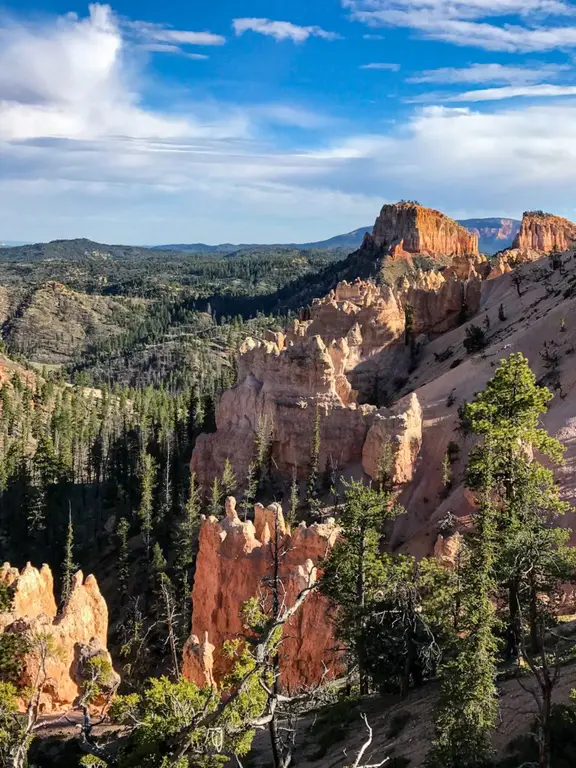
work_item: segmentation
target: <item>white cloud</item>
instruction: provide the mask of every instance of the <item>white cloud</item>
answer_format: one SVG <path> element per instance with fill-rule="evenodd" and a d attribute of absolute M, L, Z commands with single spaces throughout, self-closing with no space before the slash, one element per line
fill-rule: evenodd
<path fill-rule="evenodd" d="M 549 84 L 539 84 L 528 86 L 507 86 L 503 87 L 468 91 L 460 94 L 451 95 L 442 99 L 445 102 L 476 102 L 500 100 L 519 97 L 551 97 L 572 96 L 576 96 L 576 86 L 561 86 Z"/>
<path fill-rule="evenodd" d="M 140 39 L 150 42 L 160 42 L 195 45 L 200 46 L 220 46 L 225 44 L 226 40 L 223 36 L 206 31 L 202 32 L 183 30 L 177 30 L 165 25 L 151 23 L 140 21 L 126 21 L 125 26 L 135 34 Z"/>
<path fill-rule="evenodd" d="M 517 84 L 532 84 L 544 81 L 562 72 L 570 69 L 569 65 L 540 64 L 536 67 L 529 67 L 502 65 L 498 63 L 492 63 L 482 64 L 476 63 L 463 68 L 448 67 L 424 71 L 407 79 L 407 82 L 420 84 L 425 83 L 455 84 L 462 83 L 487 83 L 507 85 Z"/>
<path fill-rule="evenodd" d="M 248 31 L 256 32 L 263 35 L 272 37 L 278 41 L 290 40 L 296 43 L 300 43 L 305 41 L 310 37 L 317 37 L 328 40 L 338 39 L 340 36 L 335 33 L 327 31 L 318 26 L 301 26 L 285 21 L 275 21 L 263 18 L 238 18 L 233 20 L 233 27 L 237 36 L 241 35 Z"/>
<path fill-rule="evenodd" d="M 0 29 L 0 140 L 19 141 L 39 138 L 94 139 L 123 136 L 133 139 L 156 138 L 171 139 L 180 136 L 209 136 L 214 129 L 217 134 L 231 130 L 233 135 L 245 135 L 246 127 L 233 120 L 207 125 L 195 118 L 156 114 L 141 107 L 136 85 L 130 82 L 125 61 L 128 52 L 116 18 L 108 6 L 94 4 L 90 6 L 89 16 L 82 19 L 72 16 L 60 17 L 56 23 L 43 27 L 35 25 L 25 26 L 12 23 Z"/>
<path fill-rule="evenodd" d="M 195 60 L 206 60 L 209 58 L 206 54 L 190 53 L 179 46 L 173 44 L 161 43 L 150 43 L 148 44 L 143 44 L 141 47 L 145 50 L 150 52 L 165 53 L 180 55 Z"/>
<path fill-rule="evenodd" d="M 375 41 L 376 40 L 384 40 L 385 36 L 378 34 L 364 34 L 362 39 Z"/>
<path fill-rule="evenodd" d="M 467 47 L 474 46 L 488 50 L 516 52 L 546 51 L 558 48 L 576 46 L 576 25 L 558 25 L 558 19 L 568 19 L 576 13 L 576 5 L 555 0 L 454 0 L 450 2 L 443 0 L 341 0 L 344 7 L 350 9 L 353 18 L 374 27 L 383 26 L 394 26 L 415 29 L 427 37 Z M 514 24 L 506 22 L 501 26 L 485 19 L 493 20 L 500 16 L 510 16 L 518 18 L 518 22 Z M 553 20 L 550 25 L 545 23 L 548 18 Z"/>
<path fill-rule="evenodd" d="M 400 64 L 396 63 L 369 63 L 360 67 L 361 69 L 374 70 L 383 70 L 392 71 L 396 72 L 400 70 Z"/>
<path fill-rule="evenodd" d="M 571 218 L 576 177 L 576 106 L 571 101 L 537 106 L 495 104 L 488 115 L 476 107 L 427 107 L 377 133 L 368 134 L 294 104 L 270 104 L 253 106 L 190 104 L 171 115 L 144 106 L 145 73 L 134 71 L 133 45 L 109 8 L 95 5 L 87 18 L 61 18 L 43 26 L 11 24 L 0 30 L 0 229 L 2 240 L 79 236 L 118 242 L 204 241 L 306 241 L 371 223 L 384 200 L 418 199 L 455 216 L 517 214 L 526 208 L 549 209 Z M 312 132 L 296 146 L 293 132 L 289 149 L 278 126 L 293 126 Z"/>

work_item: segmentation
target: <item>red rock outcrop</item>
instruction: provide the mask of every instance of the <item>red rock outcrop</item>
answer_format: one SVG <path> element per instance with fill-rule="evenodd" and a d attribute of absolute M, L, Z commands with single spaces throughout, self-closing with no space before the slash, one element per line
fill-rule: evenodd
<path fill-rule="evenodd" d="M 290 607 L 297 596 L 316 576 L 316 565 L 327 553 L 337 538 L 339 530 L 333 521 L 308 527 L 303 523 L 291 532 L 285 524 L 281 508 L 256 506 L 254 523 L 241 521 L 237 516 L 235 499 L 229 496 L 226 502 L 226 517 L 220 522 L 212 517 L 203 521 L 200 532 L 200 542 L 192 598 L 193 602 L 192 635 L 186 644 L 183 656 L 183 675 L 202 685 L 218 683 L 230 668 L 232 662 L 222 654 L 223 642 L 241 637 L 244 632 L 240 612 L 245 601 L 267 594 L 262 582 L 271 572 L 275 521 L 278 520 L 278 530 L 282 551 L 286 552 L 280 567 L 280 575 L 285 593 L 285 604 Z M 281 682 L 284 688 L 293 691 L 322 679 L 324 662 L 332 674 L 338 671 L 339 663 L 333 626 L 330 620 L 331 608 L 329 602 L 318 593 L 312 592 L 286 626 L 281 647 Z"/>
<path fill-rule="evenodd" d="M 0 614 L 0 630 L 9 633 L 24 633 L 30 638 L 42 634 L 51 638 L 54 652 L 50 654 L 46 663 L 46 679 L 42 689 L 40 703 L 42 711 L 46 713 L 66 710 L 71 707 L 81 691 L 82 679 L 81 667 L 86 658 L 97 655 L 110 659 L 107 649 L 108 610 L 95 578 L 90 574 L 85 580 L 81 571 L 74 575 L 70 594 L 61 611 L 57 611 L 53 590 L 53 577 L 48 566 L 44 564 L 39 571 L 28 563 L 21 573 L 6 563 L 0 572 L 0 578 L 9 584 L 13 591 L 12 611 Z M 23 686 L 35 679 L 39 661 L 33 652 L 26 656 L 21 682 Z M 115 674 L 109 685 L 114 685 L 120 680 Z"/>
<path fill-rule="evenodd" d="M 540 256 L 553 250 L 566 251 L 576 244 L 576 224 L 564 218 L 541 212 L 524 212 L 520 230 L 512 245 L 512 250 L 529 253 L 534 252 Z"/>
<path fill-rule="evenodd" d="M 409 202 L 402 202 L 391 205 L 384 205 L 376 221 L 372 234 L 368 236 L 367 245 L 372 244 L 385 251 L 394 258 L 417 254 L 432 256 L 452 256 L 478 254 L 478 236 L 471 232 L 440 212 Z"/>

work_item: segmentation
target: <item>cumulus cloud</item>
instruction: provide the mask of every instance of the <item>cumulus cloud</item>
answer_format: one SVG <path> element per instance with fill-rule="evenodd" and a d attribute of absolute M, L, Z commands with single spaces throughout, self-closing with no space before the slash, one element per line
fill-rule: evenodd
<path fill-rule="evenodd" d="M 121 136 L 130 139 L 161 138 L 171 139 L 180 136 L 209 136 L 214 129 L 216 137 L 230 129 L 233 135 L 245 135 L 245 127 L 234 122 L 205 125 L 193 117 L 175 117 L 157 114 L 143 108 L 135 85 L 130 82 L 125 64 L 126 44 L 122 37 L 118 21 L 108 6 L 93 4 L 86 19 L 68 15 L 46 26 L 10 24 L 0 29 L 0 140 L 19 141 L 39 138 L 96 139 Z"/>
<path fill-rule="evenodd" d="M 389 63 L 384 62 L 380 63 L 372 63 L 361 65 L 360 69 L 375 70 L 383 70 L 392 71 L 396 72 L 400 70 L 400 64 L 396 63 Z"/>
<path fill-rule="evenodd" d="M 233 27 L 236 35 L 241 35 L 249 31 L 272 37 L 279 42 L 283 41 L 290 40 L 296 43 L 301 43 L 312 37 L 316 37 L 328 40 L 338 39 L 340 36 L 335 33 L 327 31 L 318 26 L 301 26 L 285 21 L 275 21 L 264 18 L 238 18 L 233 20 Z"/>
<path fill-rule="evenodd" d="M 474 46 L 488 50 L 516 52 L 546 51 L 558 48 L 576 46 L 576 26 L 570 23 L 570 18 L 576 14 L 575 5 L 557 0 L 455 0 L 451 3 L 444 0 L 341 0 L 343 6 L 349 9 L 353 18 L 374 27 L 387 25 L 415 29 L 424 36 L 462 46 Z M 517 19 L 516 23 L 497 24 L 498 17 L 513 17 Z"/>
<path fill-rule="evenodd" d="M 571 217 L 570 202 L 576 183 L 576 105 L 569 101 L 545 106 L 495 104 L 488 115 L 477 106 L 416 108 L 412 114 L 378 132 L 366 133 L 345 123 L 332 130 L 317 130 L 329 121 L 296 104 L 252 106 L 190 104 L 178 113 L 167 114 L 144 106 L 145 73 L 134 71 L 132 38 L 108 7 L 94 5 L 86 18 L 63 17 L 43 26 L 11 24 L 0 30 L 0 233 L 10 240 L 83 235 L 102 240 L 130 242 L 256 240 L 281 241 L 310 240 L 372 222 L 383 201 L 416 198 L 454 215 L 512 215 L 526 208 L 550 209 Z M 298 142 L 291 131 L 289 146 L 276 126 L 298 127 Z"/>

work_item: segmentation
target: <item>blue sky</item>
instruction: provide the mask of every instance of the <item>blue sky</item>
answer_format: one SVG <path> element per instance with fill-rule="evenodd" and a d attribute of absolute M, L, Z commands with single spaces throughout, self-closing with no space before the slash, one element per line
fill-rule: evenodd
<path fill-rule="evenodd" d="M 565 0 L 328 0 L 312 3 L 301 0 L 220 0 L 216 3 L 140 0 L 88 5 L 70 0 L 20 0 L 0 6 L 0 240 L 34 240 L 84 236 L 106 242 L 275 242 L 319 239 L 371 223 L 383 203 L 409 197 L 455 216 L 518 216 L 526 208 L 543 208 L 576 219 L 576 4 Z"/>

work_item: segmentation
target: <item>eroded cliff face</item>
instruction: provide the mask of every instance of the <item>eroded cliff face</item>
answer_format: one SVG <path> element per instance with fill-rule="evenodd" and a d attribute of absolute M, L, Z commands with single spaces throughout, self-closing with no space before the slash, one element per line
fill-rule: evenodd
<path fill-rule="evenodd" d="M 41 690 L 40 705 L 42 713 L 65 711 L 71 708 L 81 691 L 82 681 L 82 666 L 91 656 L 103 656 L 110 661 L 107 649 L 108 609 L 94 576 L 90 575 L 85 578 L 80 570 L 74 575 L 70 594 L 61 611 L 57 611 L 53 588 L 53 578 L 49 567 L 45 565 L 39 570 L 28 563 L 21 573 L 6 562 L 0 572 L 0 578 L 13 588 L 13 607 L 10 612 L 0 613 L 0 631 L 11 633 L 22 633 L 32 640 L 39 635 L 47 635 L 51 640 L 54 652 L 49 655 L 46 662 L 46 679 Z M 26 656 L 20 683 L 23 687 L 36 679 L 39 663 L 37 654 L 32 652 Z M 119 679 L 115 673 L 109 682 L 112 687 Z"/>
<path fill-rule="evenodd" d="M 478 235 L 469 231 L 442 213 L 413 203 L 399 203 L 392 205 L 384 205 L 377 219 L 372 233 L 366 242 L 372 242 L 376 247 L 386 250 L 391 257 L 396 258 L 417 254 L 432 256 L 453 256 L 478 254 Z"/>
<path fill-rule="evenodd" d="M 255 597 L 266 597 L 267 591 L 263 580 L 272 573 L 276 520 L 281 551 L 286 553 L 280 563 L 280 577 L 285 593 L 285 607 L 291 607 L 299 593 L 317 578 L 316 566 L 332 547 L 340 531 L 333 520 L 307 527 L 304 523 L 291 531 L 285 523 L 280 507 L 255 505 L 254 522 L 242 522 L 237 516 L 235 498 L 226 499 L 226 517 L 220 522 L 212 517 L 204 520 L 201 527 L 199 549 L 192 597 L 193 603 L 192 634 L 184 648 L 182 671 L 185 677 L 201 685 L 214 685 L 231 669 L 232 661 L 223 654 L 223 643 L 241 638 L 245 631 L 240 614 L 244 602 Z M 320 593 L 312 592 L 285 627 L 280 658 L 281 682 L 284 688 L 293 691 L 322 679 L 325 663 L 331 677 L 339 671 L 340 662 L 329 603 Z"/>
<path fill-rule="evenodd" d="M 530 260 L 535 259 L 554 250 L 564 252 L 570 249 L 576 242 L 576 224 L 564 218 L 540 212 L 524 212 L 520 229 L 512 245 L 511 251 L 518 251 L 520 256 Z"/>
<path fill-rule="evenodd" d="M 273 465 L 281 476 L 291 476 L 294 467 L 301 476 L 305 475 L 310 461 L 313 427 L 317 409 L 320 416 L 321 446 L 320 465 L 323 469 L 328 462 L 339 468 L 360 464 L 366 473 L 374 477 L 375 450 L 378 442 L 373 431 L 366 449 L 365 443 L 376 417 L 386 419 L 389 414 L 385 405 L 408 374 L 418 347 L 428 334 L 433 336 L 459 324 L 464 310 L 474 313 L 479 303 L 481 278 L 476 263 L 461 259 L 443 273 L 417 271 L 410 279 L 402 277 L 395 288 L 360 280 L 340 283 L 328 296 L 314 301 L 311 307 L 283 333 L 270 334 L 267 340 L 246 339 L 238 360 L 238 383 L 222 395 L 216 410 L 216 433 L 199 436 L 192 457 L 192 468 L 205 487 L 221 472 L 227 457 L 231 461 L 238 478 L 244 478 L 253 459 L 256 434 L 263 428 L 269 430 Z M 399 455 L 397 477 L 408 477 L 405 452 Z M 407 405 L 401 401 L 394 408 L 401 410 Z"/>

